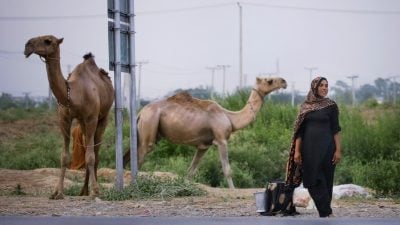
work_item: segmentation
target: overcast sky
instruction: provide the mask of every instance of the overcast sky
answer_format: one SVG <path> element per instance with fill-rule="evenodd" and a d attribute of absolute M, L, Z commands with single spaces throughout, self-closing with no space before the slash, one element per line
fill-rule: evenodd
<path fill-rule="evenodd" d="M 313 0 L 242 0 L 241 4 L 243 9 L 243 72 L 246 76 L 246 85 L 253 85 L 256 75 L 277 73 L 277 64 L 279 60 L 279 75 L 289 82 L 290 88 L 294 83 L 295 89 L 303 93 L 308 92 L 310 73 L 304 67 L 317 67 L 313 75 L 321 75 L 327 77 L 332 86 L 338 79 L 351 84 L 347 76 L 358 75 L 357 86 L 373 82 L 376 78 L 400 75 L 400 0 L 333 0 L 329 1 Z M 211 86 L 211 72 L 205 68 L 220 65 L 230 65 L 226 72 L 226 88 L 231 92 L 239 85 L 239 8 L 236 1 L 224 0 L 135 0 L 136 18 L 136 61 L 149 61 L 142 67 L 141 96 L 148 99 L 162 97 L 175 89 Z M 0 0 L 0 7 L 0 80 L 0 91 L 18 95 L 28 91 L 32 95 L 46 96 L 48 92 L 48 82 L 44 63 L 36 56 L 25 59 L 23 52 L 26 41 L 33 37 L 46 34 L 52 34 L 58 37 L 64 37 L 64 42 L 61 46 L 61 62 L 64 75 L 82 61 L 82 56 L 88 52 L 93 52 L 98 65 L 108 70 L 107 0 Z M 217 92 L 222 92 L 222 71 L 215 71 L 215 88 Z"/>

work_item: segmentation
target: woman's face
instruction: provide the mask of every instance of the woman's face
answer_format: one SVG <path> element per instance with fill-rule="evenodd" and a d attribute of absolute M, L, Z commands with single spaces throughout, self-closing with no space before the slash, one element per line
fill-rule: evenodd
<path fill-rule="evenodd" d="M 319 85 L 318 88 L 318 95 L 321 97 L 326 97 L 328 93 L 328 82 L 326 80 L 322 80 Z"/>

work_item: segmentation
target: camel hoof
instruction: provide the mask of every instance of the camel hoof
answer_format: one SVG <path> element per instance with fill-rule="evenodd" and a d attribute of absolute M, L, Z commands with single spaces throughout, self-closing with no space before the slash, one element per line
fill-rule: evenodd
<path fill-rule="evenodd" d="M 97 190 L 98 191 L 94 191 L 96 190 L 92 191 L 90 195 L 91 199 L 93 199 L 93 200 L 97 198 L 99 195 L 99 191 Z"/>
<path fill-rule="evenodd" d="M 87 190 L 82 189 L 79 195 L 80 196 L 89 196 L 88 190 L 86 189 Z"/>
<path fill-rule="evenodd" d="M 55 200 L 59 200 L 64 199 L 64 195 L 61 193 L 56 193 L 58 192 L 55 193 L 50 196 L 50 199 Z"/>

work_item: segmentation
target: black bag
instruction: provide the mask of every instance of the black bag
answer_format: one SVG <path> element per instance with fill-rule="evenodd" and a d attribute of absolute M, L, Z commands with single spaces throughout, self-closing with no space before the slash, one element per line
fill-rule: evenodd
<path fill-rule="evenodd" d="M 294 188 L 287 185 L 282 181 L 271 181 L 268 185 L 265 191 L 265 212 L 262 212 L 261 215 L 268 216 L 273 216 L 278 214 L 282 214 L 284 216 L 291 216 L 299 214 L 296 210 L 295 206 L 293 204 L 293 198 Z"/>

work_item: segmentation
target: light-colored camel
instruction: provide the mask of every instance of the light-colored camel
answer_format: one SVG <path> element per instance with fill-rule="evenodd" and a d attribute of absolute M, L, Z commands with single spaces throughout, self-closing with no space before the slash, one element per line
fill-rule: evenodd
<path fill-rule="evenodd" d="M 99 161 L 98 156 L 100 145 L 102 142 L 102 136 L 105 130 L 107 123 L 107 118 L 114 99 L 114 91 L 111 80 L 108 76 L 106 71 L 98 68 L 91 53 L 84 55 L 84 61 L 75 68 L 66 80 L 62 73 L 60 63 L 60 46 L 64 38 L 59 39 L 51 35 L 46 35 L 33 38 L 26 43 L 24 53 L 27 58 L 33 53 L 37 54 L 45 61 L 50 87 L 57 100 L 59 105 L 58 110 L 60 126 L 64 141 L 64 146 L 61 155 L 61 170 L 59 180 L 50 199 L 63 199 L 63 183 L 66 170 L 69 166 L 70 156 L 69 148 L 71 131 L 71 124 L 74 118 L 77 120 L 85 136 L 86 150 L 85 154 L 86 170 L 85 181 L 80 195 L 89 195 L 89 180 L 91 185 L 90 194 L 93 198 L 99 194 L 99 186 L 97 180 L 97 169 Z"/>
<path fill-rule="evenodd" d="M 245 127 L 255 120 L 257 114 L 263 105 L 264 97 L 272 91 L 282 88 L 286 88 L 287 84 L 285 79 L 279 78 L 257 78 L 255 85 L 244 108 L 237 112 L 226 110 L 217 103 L 209 100 L 202 100 L 191 97 L 187 92 L 182 92 L 166 99 L 151 103 L 145 106 L 140 112 L 138 118 L 138 162 L 139 168 L 143 164 L 145 155 L 150 152 L 160 136 L 165 138 L 173 143 L 191 145 L 196 147 L 197 149 L 188 172 L 189 178 L 194 175 L 200 161 L 211 145 L 216 145 L 218 149 L 223 171 L 230 188 L 234 188 L 228 156 L 228 152 L 227 143 L 232 132 L 236 131 Z M 124 164 L 126 165 L 130 158 L 129 151 L 124 155 Z"/>

